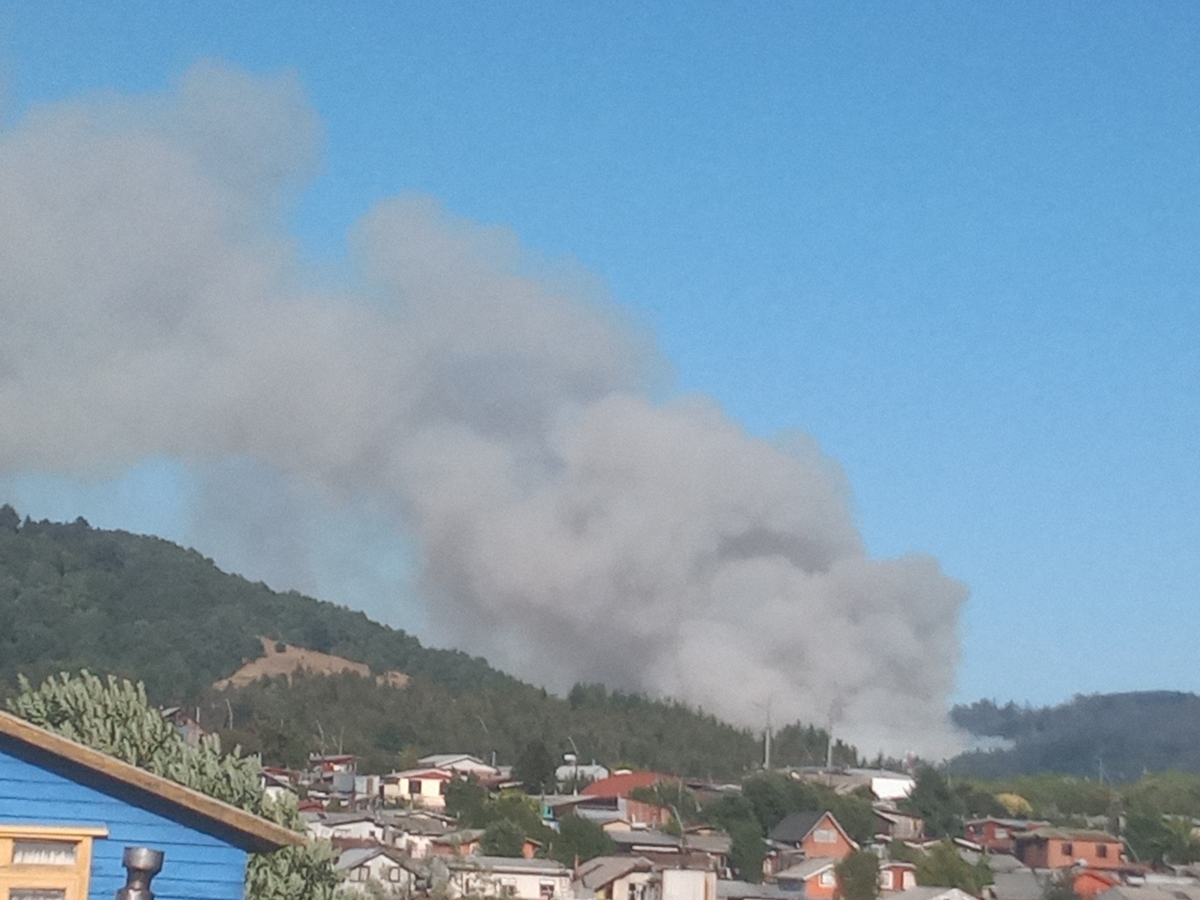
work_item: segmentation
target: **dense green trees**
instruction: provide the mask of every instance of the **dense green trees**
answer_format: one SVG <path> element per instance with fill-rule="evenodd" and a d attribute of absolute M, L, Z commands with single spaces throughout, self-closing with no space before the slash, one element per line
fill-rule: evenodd
<path fill-rule="evenodd" d="M 11 507 L 0 513 L 0 695 L 14 691 L 18 673 L 34 679 L 83 667 L 144 681 L 151 702 L 199 708 L 201 723 L 273 764 L 302 765 L 310 752 L 345 750 L 359 755 L 363 772 L 384 772 L 424 753 L 456 750 L 513 764 L 525 746 L 538 741 L 556 761 L 574 740 L 580 757 L 687 775 L 735 779 L 756 765 L 761 753 L 757 736 L 686 706 L 590 685 L 577 685 L 564 700 L 520 682 L 463 653 L 425 648 L 412 636 L 370 621 L 362 614 L 293 593 L 281 594 L 218 570 L 211 560 L 162 540 L 90 528 L 83 519 L 71 524 L 21 521 Z M 267 680 L 243 689 L 215 693 L 209 686 L 261 652 L 260 635 L 332 653 L 369 665 L 374 673 L 398 669 L 413 677 L 403 691 L 353 676 Z M 823 745 L 823 732 L 792 726 L 800 745 Z"/>
<path fill-rule="evenodd" d="M 552 838 L 548 855 L 566 865 L 572 865 L 576 861 L 583 862 L 599 856 L 610 855 L 616 852 L 617 848 L 612 839 L 599 824 L 571 813 L 561 818 L 558 836 Z"/>
<path fill-rule="evenodd" d="M 836 868 L 841 900 L 876 900 L 879 895 L 879 857 L 872 852 L 860 850 L 843 859 Z"/>
<path fill-rule="evenodd" d="M 915 859 L 917 883 L 923 886 L 955 887 L 975 896 L 980 895 L 984 886 L 993 882 L 992 873 L 986 859 L 981 858 L 977 864 L 971 864 L 961 856 L 953 842 L 947 839 Z"/>
<path fill-rule="evenodd" d="M 36 689 L 21 678 L 19 694 L 7 703 L 12 712 L 42 727 L 181 784 L 298 831 L 304 830 L 294 802 L 273 803 L 264 796 L 259 779 L 259 761 L 234 753 L 222 754 L 219 739 L 211 735 L 195 745 L 188 744 L 174 727 L 149 705 L 143 685 L 108 677 L 106 682 L 85 672 L 77 677 L 50 678 Z M 337 881 L 328 849 L 317 844 L 285 848 L 270 854 L 249 856 L 246 895 L 251 900 L 331 900 Z"/>
<path fill-rule="evenodd" d="M 521 749 L 513 769 L 513 775 L 529 793 L 553 793 L 556 789 L 556 772 L 558 761 L 542 740 L 533 740 L 526 743 Z"/>

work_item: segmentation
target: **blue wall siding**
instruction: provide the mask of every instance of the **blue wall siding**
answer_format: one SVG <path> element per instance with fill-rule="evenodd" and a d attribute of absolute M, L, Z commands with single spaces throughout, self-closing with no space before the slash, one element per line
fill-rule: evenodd
<path fill-rule="evenodd" d="M 111 900 L 126 880 L 121 858 L 125 846 L 148 846 L 165 852 L 164 868 L 151 884 L 157 900 L 242 900 L 247 853 L 223 840 L 154 810 L 155 803 L 120 785 L 92 777 L 92 786 L 19 756 L 0 748 L 0 823 L 42 825 L 103 825 L 109 829 L 108 839 L 95 839 L 88 900 Z"/>

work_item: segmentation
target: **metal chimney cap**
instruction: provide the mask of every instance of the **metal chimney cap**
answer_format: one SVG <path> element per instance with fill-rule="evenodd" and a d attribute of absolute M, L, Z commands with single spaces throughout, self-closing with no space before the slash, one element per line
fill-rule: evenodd
<path fill-rule="evenodd" d="M 122 862 L 123 866 L 129 869 L 145 872 L 152 877 L 161 871 L 164 858 L 164 852 L 144 847 L 126 847 L 123 853 Z"/>

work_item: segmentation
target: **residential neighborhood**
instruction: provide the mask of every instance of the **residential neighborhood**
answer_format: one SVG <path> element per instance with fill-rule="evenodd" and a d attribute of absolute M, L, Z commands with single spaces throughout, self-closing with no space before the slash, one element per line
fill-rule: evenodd
<path fill-rule="evenodd" d="M 942 773 L 926 766 L 911 771 L 833 766 L 760 768 L 739 781 L 716 781 L 651 770 L 540 757 L 543 774 L 531 777 L 527 760 L 511 766 L 452 751 L 409 757 L 410 766 L 381 774 L 362 774 L 354 753 L 313 753 L 303 768 L 256 767 L 258 788 L 270 802 L 297 809 L 297 833 L 7 714 L 0 714 L 0 889 L 31 884 L 74 900 L 119 887 L 122 879 L 145 878 L 163 900 L 193 896 L 181 886 L 205 882 L 205 897 L 241 897 L 241 874 L 252 854 L 303 845 L 330 856 L 337 895 L 343 898 L 562 900 L 1009 900 L 1200 900 L 1200 867 L 1144 858 L 1100 816 L 1041 818 L 963 812 L 999 801 L 969 784 L 953 788 Z M 208 737 L 192 718 L 176 707 L 159 710 L 162 726 L 182 746 L 196 747 Z M 1200 831 L 1193 822 L 1184 842 L 1200 848 Z M 1180 827 L 1180 818 L 1165 818 L 1161 827 Z M 1024 798 L 1000 795 L 1017 808 Z"/>

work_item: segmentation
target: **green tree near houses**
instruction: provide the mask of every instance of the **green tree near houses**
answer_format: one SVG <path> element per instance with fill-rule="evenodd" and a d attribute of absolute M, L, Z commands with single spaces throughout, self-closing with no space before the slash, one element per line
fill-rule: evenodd
<path fill-rule="evenodd" d="M 525 831 L 519 823 L 507 818 L 501 818 L 488 823 L 480 840 L 480 846 L 483 853 L 488 856 L 509 857 L 521 857 L 524 843 L 526 838 Z"/>
<path fill-rule="evenodd" d="M 955 887 L 975 896 L 979 895 L 984 887 L 994 881 L 987 858 L 981 858 L 976 864 L 971 864 L 960 855 L 952 840 L 946 839 L 936 845 L 927 853 L 915 861 L 918 885 L 927 886 Z"/>
<path fill-rule="evenodd" d="M 192 745 L 148 703 L 143 684 L 108 676 L 104 681 L 84 670 L 77 677 L 66 673 L 48 679 L 36 690 L 25 677 L 19 677 L 19 693 L 7 702 L 10 711 L 36 725 L 296 831 L 305 830 L 294 801 L 273 802 L 262 792 L 258 759 L 237 752 L 223 753 L 216 735 L 209 735 Z M 332 867 L 332 854 L 327 845 L 310 844 L 285 848 L 269 854 L 251 854 L 248 859 L 245 896 L 250 900 L 332 900 L 339 880 Z"/>
<path fill-rule="evenodd" d="M 584 862 L 599 856 L 611 855 L 617 852 L 616 844 L 598 823 L 572 813 L 563 816 L 560 821 L 558 835 L 552 839 L 548 855 L 567 866 L 573 865 L 576 861 Z"/>
<path fill-rule="evenodd" d="M 838 863 L 835 869 L 840 890 L 841 900 L 877 900 L 879 893 L 879 858 L 873 852 L 860 850 L 853 853 Z"/>
<path fill-rule="evenodd" d="M 933 837 L 960 837 L 963 833 L 963 817 L 967 810 L 963 798 L 952 790 L 945 776 L 933 767 L 925 766 L 918 769 L 915 776 L 915 786 L 911 792 L 899 805 L 903 812 L 919 816 L 924 820 L 926 832 Z"/>

